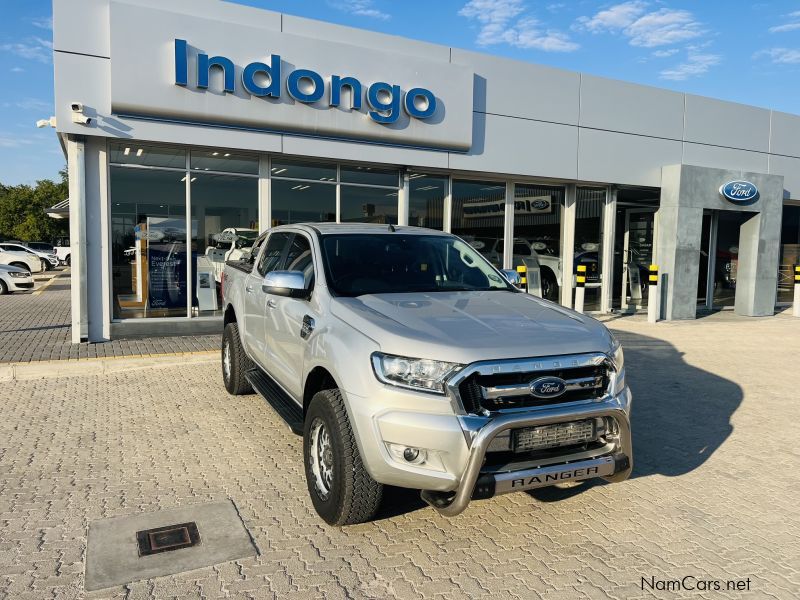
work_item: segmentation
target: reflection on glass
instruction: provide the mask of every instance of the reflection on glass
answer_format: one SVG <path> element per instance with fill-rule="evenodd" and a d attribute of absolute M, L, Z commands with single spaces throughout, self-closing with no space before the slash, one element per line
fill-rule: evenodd
<path fill-rule="evenodd" d="M 396 169 L 390 169 L 366 166 L 354 165 L 342 165 L 340 168 L 341 183 L 351 183 L 380 186 L 385 186 L 397 188 L 399 185 L 399 171 Z"/>
<path fill-rule="evenodd" d="M 186 151 L 182 149 L 144 145 L 133 141 L 119 143 L 114 142 L 109 143 L 109 159 L 111 163 L 145 166 L 167 167 L 181 169 L 186 169 Z"/>
<path fill-rule="evenodd" d="M 444 200 L 447 192 L 448 178 L 443 176 L 428 175 L 421 173 L 412 173 L 409 177 L 409 217 L 408 224 L 412 226 L 425 227 L 439 230 L 443 229 Z"/>
<path fill-rule="evenodd" d="M 273 178 L 292 178 L 334 182 L 336 181 L 336 165 L 328 163 L 279 158 L 272 158 L 270 171 Z"/>
<path fill-rule="evenodd" d="M 601 306 L 602 262 L 601 258 L 602 246 L 602 218 L 606 197 L 606 188 L 594 188 L 578 187 L 576 201 L 575 237 L 573 274 L 579 264 L 586 267 L 586 277 L 584 309 L 590 311 L 599 311 Z"/>
<path fill-rule="evenodd" d="M 453 180 L 452 201 L 452 231 L 470 244 L 498 268 L 502 268 L 505 203 L 505 184 L 496 182 L 459 180 Z"/>
<path fill-rule="evenodd" d="M 564 188 L 532 184 L 516 184 L 514 191 L 514 230 L 513 267 L 524 265 L 530 270 L 535 269 L 538 263 L 542 297 L 555 302 L 559 302 L 559 291 L 562 284 L 562 270 L 560 245 L 561 231 L 561 213 L 564 196 Z M 529 277 L 530 282 L 536 279 Z"/>
<path fill-rule="evenodd" d="M 718 223 L 714 278 L 713 307 L 735 306 L 736 283 L 737 281 L 740 226 L 751 214 L 721 211 L 718 214 Z"/>
<path fill-rule="evenodd" d="M 225 261 L 247 259 L 254 241 L 258 236 L 258 179 L 226 175 L 193 173 L 191 179 L 193 283 L 193 301 L 194 313 L 200 316 L 209 316 L 221 313 L 221 276 Z"/>
<path fill-rule="evenodd" d="M 237 153 L 228 151 L 223 149 L 191 149 L 191 167 L 192 171 L 216 171 L 257 175 L 259 171 L 258 160 L 258 156 Z"/>
<path fill-rule="evenodd" d="M 306 183 L 298 181 L 286 181 L 273 179 L 271 199 L 272 207 L 272 226 L 303 222 L 334 222 L 336 218 L 336 186 L 329 184 Z"/>
<path fill-rule="evenodd" d="M 783 206 L 783 212 L 780 263 L 778 277 L 778 289 L 777 302 L 793 302 L 794 276 L 794 264 L 800 264 L 800 206 Z"/>
<path fill-rule="evenodd" d="M 187 272 L 185 176 L 179 172 L 133 169 L 110 167 L 112 280 L 115 318 L 187 316 Z"/>
<path fill-rule="evenodd" d="M 391 191 L 385 188 L 379 188 L 361 187 L 342 185 L 340 191 L 341 222 L 355 222 L 397 224 L 398 220 L 398 190 Z"/>

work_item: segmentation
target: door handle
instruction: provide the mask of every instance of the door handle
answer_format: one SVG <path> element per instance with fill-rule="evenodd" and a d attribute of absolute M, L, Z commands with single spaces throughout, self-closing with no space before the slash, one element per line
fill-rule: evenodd
<path fill-rule="evenodd" d="M 277 307 L 277 303 L 275 300 L 271 299 L 270 298 L 267 302 L 267 306 L 271 308 L 275 308 Z"/>
<path fill-rule="evenodd" d="M 252 293 L 254 289 L 251 285 L 247 285 L 245 289 L 247 293 Z"/>

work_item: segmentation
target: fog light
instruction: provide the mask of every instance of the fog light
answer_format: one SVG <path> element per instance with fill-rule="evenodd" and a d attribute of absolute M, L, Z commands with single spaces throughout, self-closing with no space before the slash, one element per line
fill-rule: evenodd
<path fill-rule="evenodd" d="M 404 449 L 403 455 L 404 459 L 409 462 L 414 462 L 418 457 L 420 453 L 418 449 L 409 447 Z"/>

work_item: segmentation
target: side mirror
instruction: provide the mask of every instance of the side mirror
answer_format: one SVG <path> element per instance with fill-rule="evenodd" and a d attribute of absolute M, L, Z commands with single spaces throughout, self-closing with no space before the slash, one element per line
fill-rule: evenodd
<path fill-rule="evenodd" d="M 515 287 L 521 289 L 523 286 L 521 282 L 521 278 L 519 274 L 516 270 L 507 269 L 503 269 L 501 272 L 508 282 L 512 284 Z"/>
<path fill-rule="evenodd" d="M 275 295 L 296 298 L 307 298 L 310 292 L 305 283 L 305 274 L 301 271 L 291 271 L 277 270 L 271 272 L 266 275 L 262 284 L 262 289 L 265 293 Z"/>

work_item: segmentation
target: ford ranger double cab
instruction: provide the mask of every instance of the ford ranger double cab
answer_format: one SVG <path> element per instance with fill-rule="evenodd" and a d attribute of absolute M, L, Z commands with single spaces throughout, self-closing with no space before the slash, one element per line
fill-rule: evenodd
<path fill-rule="evenodd" d="M 499 271 L 465 241 L 447 233 L 405 226 L 321 223 L 278 226 L 257 239 L 249 260 L 227 263 L 223 271 L 224 323 L 222 370 L 225 387 L 232 394 L 259 392 L 302 440 L 307 487 L 316 512 L 329 524 L 344 525 L 370 520 L 378 509 L 385 485 L 419 489 L 423 500 L 444 516 L 458 515 L 474 500 L 550 485 L 596 478 L 616 483 L 629 477 L 633 465 L 629 415 L 632 397 L 626 383 L 622 348 L 600 322 L 516 289 L 516 273 Z"/>

